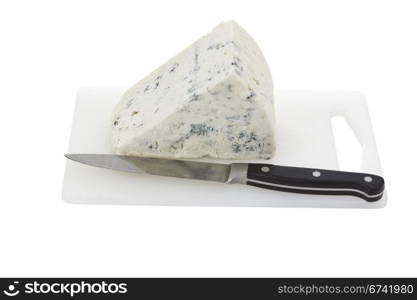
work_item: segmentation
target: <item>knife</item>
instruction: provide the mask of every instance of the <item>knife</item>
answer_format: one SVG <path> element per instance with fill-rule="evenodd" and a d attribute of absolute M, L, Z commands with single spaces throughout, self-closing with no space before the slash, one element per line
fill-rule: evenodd
<path fill-rule="evenodd" d="M 233 184 L 244 184 L 261 188 L 286 192 L 309 194 L 332 195 L 346 195 L 359 197 L 369 202 L 375 202 L 382 198 L 384 191 L 384 179 L 378 175 L 363 173 L 346 172 L 331 170 L 283 166 L 268 164 L 242 163 L 226 164 L 152 158 L 106 154 L 65 154 L 68 159 L 91 166 L 127 172 L 144 173 L 155 175 L 212 181 Z"/>

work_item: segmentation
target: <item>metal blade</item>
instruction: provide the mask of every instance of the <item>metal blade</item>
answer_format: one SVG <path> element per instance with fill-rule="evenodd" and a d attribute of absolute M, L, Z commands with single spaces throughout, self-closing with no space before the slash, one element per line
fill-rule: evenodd
<path fill-rule="evenodd" d="M 103 168 L 121 171 L 139 173 L 145 173 L 156 175 L 184 178 L 205 180 L 221 182 L 228 182 L 232 166 L 231 164 L 223 164 L 175 160 L 152 158 L 148 158 L 129 156 L 124 156 L 108 154 L 67 154 L 64 156 L 71 160 L 88 165 Z"/>

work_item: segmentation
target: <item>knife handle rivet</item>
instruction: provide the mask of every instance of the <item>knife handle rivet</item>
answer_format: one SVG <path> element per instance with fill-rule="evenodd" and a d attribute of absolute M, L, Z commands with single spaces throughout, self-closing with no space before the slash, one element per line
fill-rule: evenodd
<path fill-rule="evenodd" d="M 271 169 L 267 166 L 263 166 L 262 168 L 261 166 L 261 171 L 265 173 L 268 173 L 270 170 Z"/>
<path fill-rule="evenodd" d="M 319 171 L 313 171 L 312 174 L 314 177 L 320 177 L 321 176 L 321 172 Z"/>
<path fill-rule="evenodd" d="M 372 182 L 373 178 L 372 180 L 372 177 L 368 176 L 365 176 L 364 179 L 364 181 L 370 183 L 368 182 Z"/>

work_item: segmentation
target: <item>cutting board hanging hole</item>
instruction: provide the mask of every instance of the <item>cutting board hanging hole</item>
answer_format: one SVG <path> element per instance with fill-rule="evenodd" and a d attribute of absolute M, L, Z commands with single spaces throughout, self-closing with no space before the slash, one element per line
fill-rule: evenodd
<path fill-rule="evenodd" d="M 331 118 L 332 126 L 336 149 L 337 154 L 337 158 L 340 170 L 347 171 L 359 172 L 361 164 L 363 152 L 363 149 L 351 127 L 344 117 L 340 116 L 335 116 Z"/>

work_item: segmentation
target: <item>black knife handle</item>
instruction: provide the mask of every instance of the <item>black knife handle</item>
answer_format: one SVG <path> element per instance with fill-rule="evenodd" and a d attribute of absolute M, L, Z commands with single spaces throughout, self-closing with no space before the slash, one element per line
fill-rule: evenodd
<path fill-rule="evenodd" d="M 382 198 L 384 190 L 384 180 L 382 177 L 372 174 L 336 171 L 332 170 L 291 167 L 266 164 L 249 164 L 247 174 L 247 185 L 263 188 L 288 192 L 308 194 L 335 195 L 344 195 L 357 196 L 369 202 L 375 202 Z"/>

